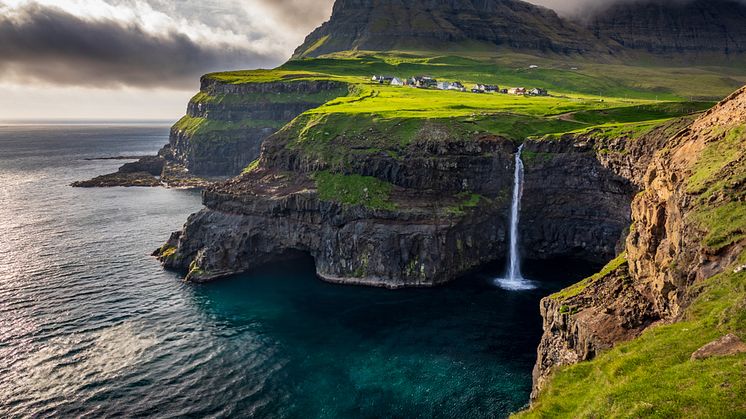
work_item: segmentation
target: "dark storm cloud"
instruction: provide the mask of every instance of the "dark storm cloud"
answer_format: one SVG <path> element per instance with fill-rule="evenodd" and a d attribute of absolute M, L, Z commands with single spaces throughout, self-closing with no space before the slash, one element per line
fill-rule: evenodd
<path fill-rule="evenodd" d="M 258 0 L 266 7 L 275 12 L 277 18 L 284 21 L 289 24 L 301 26 L 304 30 L 309 31 L 328 19 L 330 15 L 334 0 Z"/>
<path fill-rule="evenodd" d="M 183 34 L 172 31 L 156 34 L 147 32 L 138 24 L 105 19 L 86 20 L 59 9 L 31 4 L 22 7 L 10 16 L 0 16 L 0 80 L 41 81 L 53 84 L 104 87 L 120 86 L 186 88 L 191 89 L 200 75 L 210 71 L 275 65 L 282 61 L 283 54 L 262 54 L 243 47 L 226 44 L 201 45 Z"/>

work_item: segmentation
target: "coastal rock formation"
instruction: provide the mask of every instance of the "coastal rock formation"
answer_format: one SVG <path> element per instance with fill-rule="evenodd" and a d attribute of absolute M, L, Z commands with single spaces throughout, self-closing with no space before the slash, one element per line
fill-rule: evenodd
<path fill-rule="evenodd" d="M 80 187 L 140 186 L 205 187 L 215 182 L 238 174 L 259 157 L 261 146 L 264 140 L 295 117 L 332 99 L 348 93 L 347 83 L 327 80 L 295 80 L 291 77 L 284 81 L 257 83 L 234 84 L 216 79 L 214 75 L 206 75 L 201 78 L 201 90 L 188 104 L 187 115 L 171 128 L 169 143 L 159 151 L 158 156 L 146 157 L 136 162 L 126 164 L 116 173 L 101 176 L 88 181 L 75 182 L 73 186 Z"/>
<path fill-rule="evenodd" d="M 735 262 L 746 246 L 746 238 L 739 226 L 744 196 L 744 165 L 746 161 L 746 150 L 742 144 L 746 122 L 746 87 L 734 94 L 678 132 L 656 140 L 648 134 L 647 139 L 657 146 L 644 175 L 640 179 L 643 192 L 636 196 L 632 205 L 632 227 L 626 241 L 626 253 L 614 261 L 601 273 L 542 301 L 541 309 L 544 320 L 544 331 L 534 372 L 534 398 L 538 395 L 548 380 L 553 368 L 590 359 L 619 342 L 634 338 L 651 325 L 659 321 L 667 322 L 676 321 L 696 293 L 693 286 L 719 273 Z M 663 129 L 656 135 L 664 135 L 672 131 Z"/>
<path fill-rule="evenodd" d="M 568 137 L 552 141 L 528 140 L 524 151 L 525 174 L 524 198 L 521 204 L 522 222 L 520 228 L 521 254 L 525 259 L 540 260 L 559 258 L 583 259 L 601 265 L 615 256 L 617 247 L 630 222 L 630 212 L 629 205 L 636 190 L 631 182 L 602 164 L 597 155 L 594 142 Z"/>
<path fill-rule="evenodd" d="M 456 121 L 426 121 L 391 121 L 379 123 L 361 117 L 304 115 L 265 141 L 260 161 L 238 178 L 209 187 L 204 194 L 205 209 L 189 219 L 182 232 L 177 232 L 157 254 L 166 267 L 185 272 L 189 281 L 206 281 L 253 269 L 266 263 L 306 253 L 315 259 L 318 275 L 327 281 L 390 287 L 427 286 L 447 282 L 470 270 L 504 258 L 508 212 L 516 143 L 497 136 L 474 133 Z M 588 135 L 549 140 L 525 141 L 526 174 L 521 233 L 525 257 L 542 260 L 570 257 L 599 264 L 613 257 L 630 222 L 630 203 L 636 189 L 634 180 L 623 177 L 634 170 L 621 156 L 653 151 L 633 140 L 614 143 Z M 406 146 L 397 136 L 403 131 L 416 133 Z M 346 193 L 364 188 L 364 195 L 350 200 Z M 336 123 L 357 128 L 335 132 Z M 650 157 L 640 156 L 632 164 Z"/>
<path fill-rule="evenodd" d="M 147 172 L 117 172 L 110 174 L 102 175 L 86 181 L 78 181 L 71 184 L 72 187 L 83 188 L 114 187 L 156 187 L 161 186 L 160 180 L 156 177 Z"/>
<path fill-rule="evenodd" d="M 134 187 L 154 187 L 161 186 L 161 182 L 159 179 L 167 161 L 159 156 L 145 156 L 134 162 L 126 163 L 115 173 L 99 176 L 91 180 L 75 182 L 70 186 L 77 187 L 89 188 L 98 187 L 113 187 L 117 186 Z"/>
<path fill-rule="evenodd" d="M 314 108 L 336 97 L 347 95 L 347 85 L 341 82 L 326 80 L 295 80 L 291 78 L 282 81 L 236 84 L 224 82 L 212 75 L 202 76 L 200 93 L 191 100 L 187 109 L 187 115 L 171 128 L 169 145 L 160 153 L 169 160 L 180 163 L 191 174 L 202 177 L 219 176 L 234 176 L 259 157 L 262 141 L 304 111 Z"/>
<path fill-rule="evenodd" d="M 516 148 L 512 142 L 496 137 L 473 139 L 448 139 L 438 144 L 424 138 L 404 150 L 405 158 L 394 158 L 386 153 L 373 154 L 346 174 L 321 172 L 324 168 L 286 145 L 291 139 L 282 132 L 267 140 L 259 167 L 233 180 L 210 187 L 203 195 L 206 209 L 190 217 L 183 231 L 175 233 L 166 245 L 156 253 L 167 267 L 187 272 L 187 281 L 205 281 L 249 270 L 265 263 L 305 254 L 314 257 L 318 275 L 326 281 L 393 288 L 430 286 L 448 281 L 474 268 L 503 257 L 505 249 L 508 203 L 507 193 L 512 183 L 512 156 Z M 369 185 L 358 204 L 325 199 L 323 189 L 326 182 L 338 182 L 336 189 L 343 189 L 348 182 L 363 182 Z"/>

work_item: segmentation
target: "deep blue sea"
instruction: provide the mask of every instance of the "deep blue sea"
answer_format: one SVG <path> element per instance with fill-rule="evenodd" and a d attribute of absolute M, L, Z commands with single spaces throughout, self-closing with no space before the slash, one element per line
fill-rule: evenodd
<path fill-rule="evenodd" d="M 0 126 L 0 417 L 201 417 L 346 418 L 416 417 L 479 418 L 503 417 L 525 405 L 531 388 L 531 372 L 541 331 L 538 300 L 571 280 L 547 282 L 534 291 L 512 292 L 493 287 L 490 273 L 475 274 L 440 289 L 394 291 L 330 285 L 316 279 L 311 261 L 301 261 L 206 285 L 184 284 L 176 274 L 164 271 L 150 255 L 201 206 L 199 192 L 158 188 L 73 189 L 69 183 L 114 171 L 123 161 L 85 159 L 97 157 L 154 154 L 167 140 L 166 124 Z"/>

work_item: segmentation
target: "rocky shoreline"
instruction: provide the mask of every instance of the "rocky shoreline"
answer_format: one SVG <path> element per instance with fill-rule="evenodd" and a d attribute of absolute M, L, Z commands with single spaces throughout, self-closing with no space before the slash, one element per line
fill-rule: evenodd
<path fill-rule="evenodd" d="M 78 181 L 71 184 L 72 187 L 81 188 L 122 187 L 157 187 L 164 186 L 178 188 L 204 188 L 221 179 L 206 179 L 190 175 L 178 162 L 170 161 L 161 156 L 144 156 L 133 162 L 127 163 L 120 167 L 117 172 L 96 177 L 86 181 Z M 130 160 L 124 157 L 104 158 L 110 160 Z"/>

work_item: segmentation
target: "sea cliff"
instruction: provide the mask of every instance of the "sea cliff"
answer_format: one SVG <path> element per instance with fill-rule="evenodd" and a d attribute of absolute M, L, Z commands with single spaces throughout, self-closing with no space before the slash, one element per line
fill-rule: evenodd
<path fill-rule="evenodd" d="M 326 281 L 393 288 L 434 285 L 448 281 L 474 268 L 502 257 L 505 251 L 507 192 L 511 184 L 512 157 L 516 146 L 510 141 L 495 136 L 474 139 L 438 138 L 438 129 L 431 127 L 420 132 L 411 144 L 394 156 L 386 152 L 369 153 L 347 166 L 347 172 L 335 171 L 333 162 L 311 157 L 305 152 L 288 146 L 295 139 L 293 130 L 287 129 L 269 138 L 258 165 L 233 180 L 210 187 L 204 193 L 205 210 L 191 217 L 182 232 L 177 232 L 157 254 L 167 267 L 187 272 L 188 281 L 205 281 L 249 270 L 268 262 L 305 254 L 314 257 L 318 275 Z"/>
<path fill-rule="evenodd" d="M 544 329 L 534 373 L 534 408 L 528 415 L 577 412 L 574 402 L 561 401 L 583 385 L 574 383 L 572 388 L 559 388 L 575 370 L 565 366 L 600 358 L 583 371 L 592 371 L 620 361 L 626 350 L 640 356 L 662 342 L 678 342 L 667 350 L 676 357 L 664 356 L 646 361 L 661 373 L 675 376 L 696 367 L 688 358 L 699 346 L 730 333 L 743 334 L 744 281 L 743 274 L 746 218 L 744 214 L 744 146 L 746 118 L 746 89 L 741 89 L 703 115 L 674 133 L 664 130 L 647 137 L 649 151 L 644 171 L 621 170 L 625 173 L 642 173 L 634 178 L 641 189 L 631 205 L 632 222 L 623 253 L 598 274 L 566 290 L 544 299 L 541 304 Z M 659 400 L 662 394 L 652 391 L 637 400 L 655 399 L 658 407 L 677 410 L 690 405 L 693 411 L 711 412 L 709 402 L 731 405 L 729 398 L 734 389 L 722 393 L 711 389 L 702 389 L 701 393 L 684 396 L 677 402 Z M 598 397 L 618 397 L 630 383 L 601 380 L 594 391 L 587 390 L 585 411 L 592 416 L 608 414 L 614 410 Z M 714 380 L 730 387 L 742 357 L 732 357 Z M 714 373 L 702 365 L 699 375 Z M 684 334 L 688 329 L 702 331 L 695 335 Z M 683 383 L 671 382 L 665 387 L 676 387 Z M 722 354 L 735 355 L 738 351 L 723 351 Z M 627 366 L 638 371 L 644 368 Z"/>

